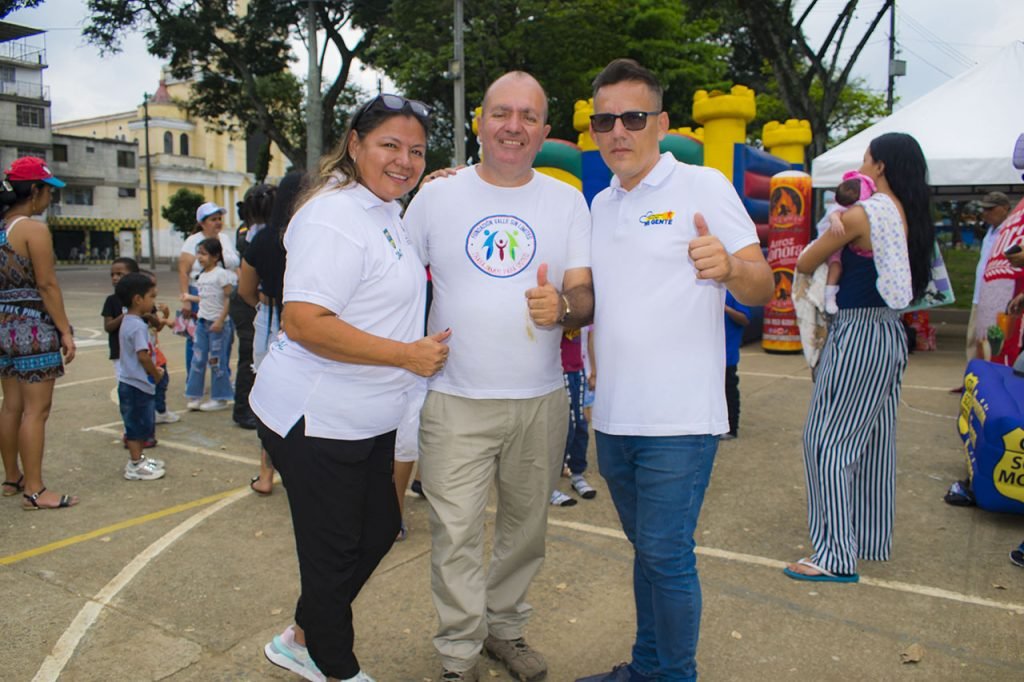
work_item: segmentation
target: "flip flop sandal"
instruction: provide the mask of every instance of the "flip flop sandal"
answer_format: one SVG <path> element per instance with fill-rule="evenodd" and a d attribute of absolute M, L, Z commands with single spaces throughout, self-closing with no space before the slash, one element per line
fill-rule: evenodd
<path fill-rule="evenodd" d="M 943 498 L 946 503 L 953 506 L 968 507 L 976 505 L 976 500 L 968 485 L 965 485 L 966 481 L 956 481 L 950 487 L 948 491 Z"/>
<path fill-rule="evenodd" d="M 266 492 L 256 489 L 255 485 L 260 479 L 259 475 L 251 477 L 249 486 L 255 493 L 261 496 L 268 496 L 272 495 L 272 487 L 270 492 Z"/>
<path fill-rule="evenodd" d="M 831 572 L 817 565 L 808 558 L 802 558 L 795 563 L 819 572 L 818 574 L 812 575 L 795 571 L 787 567 L 783 571 L 786 576 L 792 579 L 801 581 L 822 582 L 855 583 L 859 581 L 859 574 L 839 574 Z"/>
<path fill-rule="evenodd" d="M 17 481 L 3 481 L 2 485 L 4 488 L 2 495 L 8 497 L 16 495 L 23 492 L 25 488 L 24 485 L 24 475 L 21 475 Z"/>
<path fill-rule="evenodd" d="M 60 496 L 59 504 L 55 507 L 39 505 L 38 499 L 41 494 L 46 491 L 45 487 L 33 494 L 23 494 L 23 498 L 31 504 L 23 504 L 22 508 L 26 511 L 47 510 L 67 508 L 74 506 L 78 503 L 72 501 L 72 496 L 65 494 Z"/>

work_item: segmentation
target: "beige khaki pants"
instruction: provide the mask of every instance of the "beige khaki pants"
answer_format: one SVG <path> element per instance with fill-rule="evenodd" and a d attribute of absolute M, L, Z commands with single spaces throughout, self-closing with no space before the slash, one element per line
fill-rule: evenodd
<path fill-rule="evenodd" d="M 568 399 L 564 388 L 534 399 L 470 399 L 429 391 L 422 411 L 419 442 L 421 482 L 429 505 L 432 540 L 432 592 L 440 623 L 434 642 L 446 669 L 464 671 L 474 666 L 487 634 L 503 639 L 519 638 L 532 609 L 524 600 L 530 584 L 543 563 L 549 498 L 560 474 L 568 427 Z M 485 511 L 492 480 L 497 488 L 497 509 L 492 556 L 485 575 L 483 558 Z"/>

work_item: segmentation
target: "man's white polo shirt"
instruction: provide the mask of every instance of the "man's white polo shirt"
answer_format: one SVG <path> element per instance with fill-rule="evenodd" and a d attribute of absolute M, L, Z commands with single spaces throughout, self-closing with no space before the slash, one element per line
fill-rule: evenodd
<path fill-rule="evenodd" d="M 756 229 L 732 186 L 718 170 L 679 163 L 666 152 L 647 176 L 629 192 L 623 190 L 617 178 L 592 201 L 592 262 L 595 292 L 594 332 L 597 378 L 593 422 L 595 430 L 614 435 L 659 436 L 721 434 L 729 430 L 724 387 L 725 348 L 724 325 L 724 285 L 699 279 L 688 253 L 688 243 L 696 236 L 694 213 L 702 213 L 711 231 L 731 254 L 758 241 Z"/>

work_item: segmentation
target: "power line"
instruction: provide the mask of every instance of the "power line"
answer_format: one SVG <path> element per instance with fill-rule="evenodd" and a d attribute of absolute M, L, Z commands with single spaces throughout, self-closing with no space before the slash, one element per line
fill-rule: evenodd
<path fill-rule="evenodd" d="M 927 39 L 937 49 L 948 57 L 960 63 L 964 66 L 974 66 L 976 62 L 955 48 L 908 13 L 904 11 L 900 11 L 900 15 L 907 26 Z"/>
<path fill-rule="evenodd" d="M 897 45 L 899 45 L 900 49 L 912 54 L 923 62 L 942 74 L 952 79 L 954 76 L 948 73 L 928 60 L 923 56 L 907 47 L 901 42 L 897 40 Z"/>

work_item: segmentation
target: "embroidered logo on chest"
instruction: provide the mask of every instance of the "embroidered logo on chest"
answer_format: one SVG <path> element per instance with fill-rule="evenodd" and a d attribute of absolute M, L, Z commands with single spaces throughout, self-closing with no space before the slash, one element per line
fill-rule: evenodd
<path fill-rule="evenodd" d="M 643 227 L 653 227 L 665 225 L 672 225 L 675 215 L 675 211 L 668 211 L 656 213 L 652 211 L 648 211 L 638 219 Z"/>
<path fill-rule="evenodd" d="M 519 218 L 509 215 L 496 215 L 486 217 L 474 225 L 469 231 L 466 242 L 466 253 L 473 264 L 480 270 L 490 276 L 502 278 L 514 276 L 529 266 L 536 252 L 536 237 L 532 228 Z"/>

